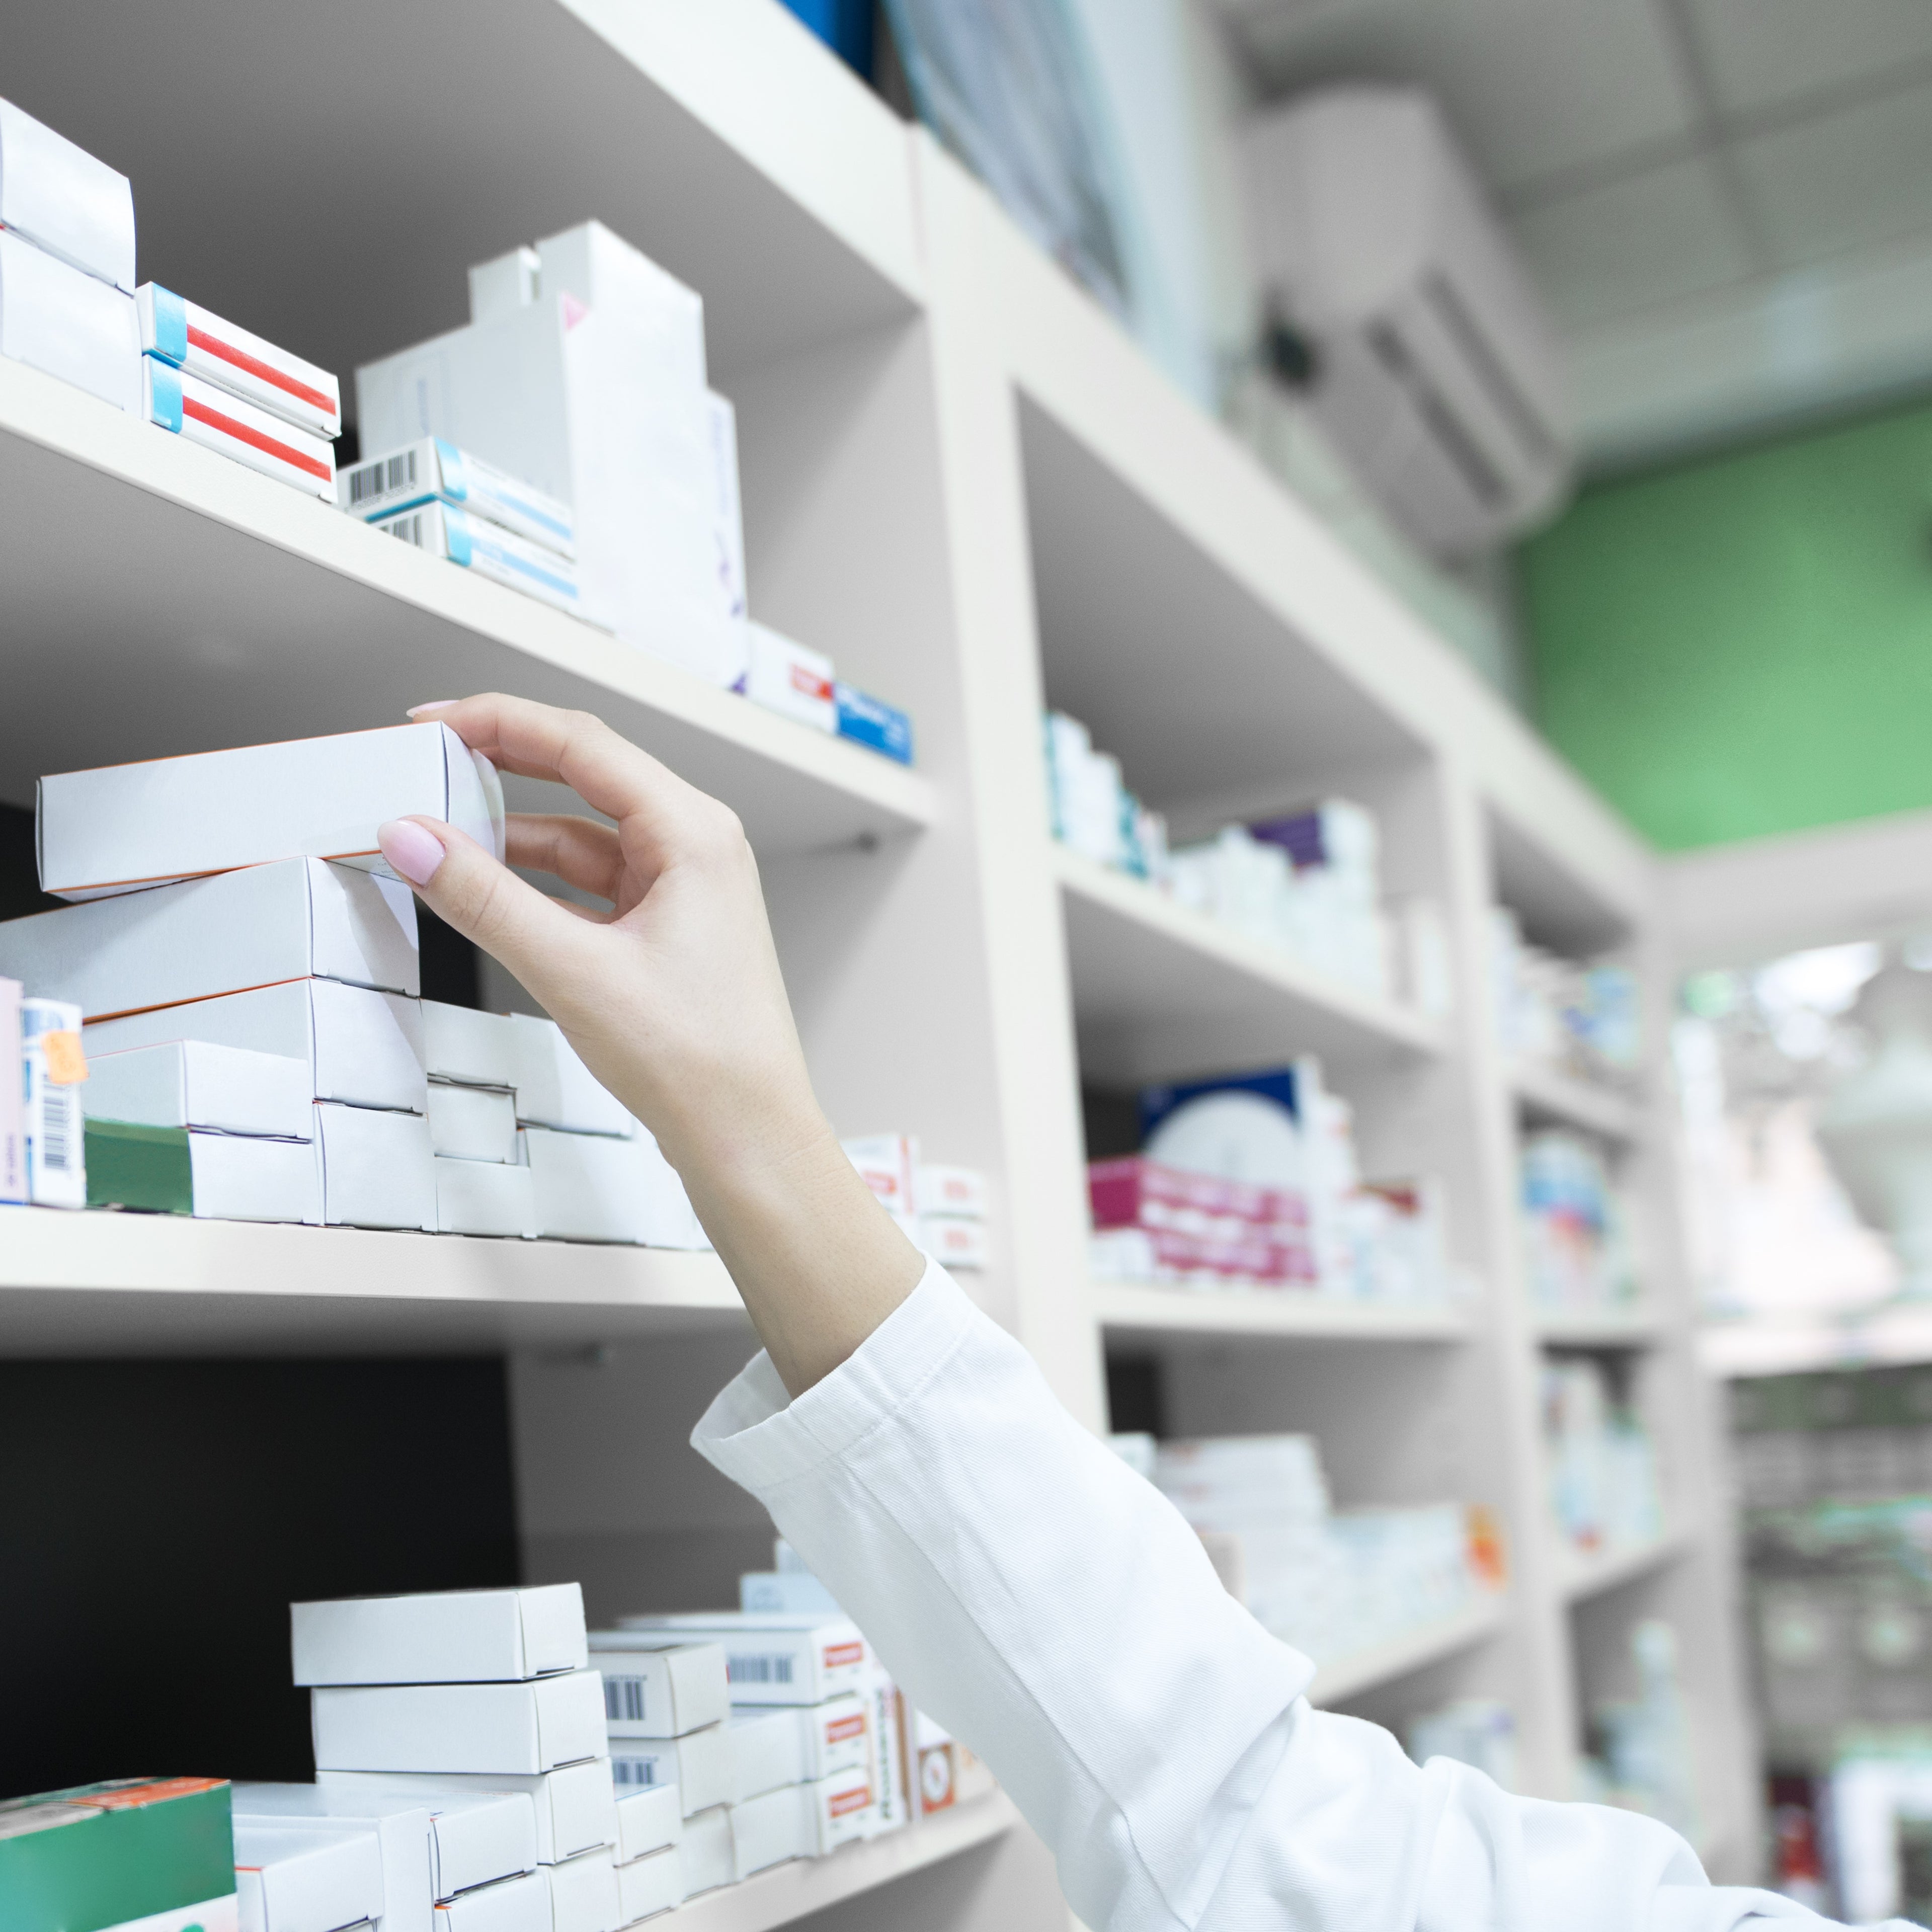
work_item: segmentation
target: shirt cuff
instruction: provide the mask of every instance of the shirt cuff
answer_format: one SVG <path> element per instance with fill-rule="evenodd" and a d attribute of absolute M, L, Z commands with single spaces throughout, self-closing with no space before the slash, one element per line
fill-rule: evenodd
<path fill-rule="evenodd" d="M 937 1262 L 929 1262 L 920 1284 L 846 1361 L 794 1400 L 790 1399 L 768 1354 L 761 1351 L 715 1400 L 692 1433 L 692 1445 L 724 1474 L 754 1493 L 774 1488 L 843 1454 L 910 1400 L 949 1360 L 975 1325 L 988 1319 Z"/>

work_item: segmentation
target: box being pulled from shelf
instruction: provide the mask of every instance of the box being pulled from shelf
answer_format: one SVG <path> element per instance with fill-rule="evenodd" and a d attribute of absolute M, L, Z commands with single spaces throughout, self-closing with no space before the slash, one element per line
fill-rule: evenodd
<path fill-rule="evenodd" d="M 0 227 L 0 353 L 79 388 L 128 414 L 140 414 L 143 405 L 142 370 L 134 304 L 130 296 L 38 248 L 22 236 Z"/>
<path fill-rule="evenodd" d="M 536 1775 L 604 1757 L 603 1694 L 598 1672 L 586 1670 L 518 1682 L 318 1687 L 311 1691 L 312 1726 L 317 1769 Z"/>
<path fill-rule="evenodd" d="M 332 441 L 342 432 L 339 386 L 337 377 L 151 281 L 135 290 L 142 350 L 146 353 L 294 424 L 314 436 Z"/>
<path fill-rule="evenodd" d="M 575 615 L 584 615 L 575 565 L 556 554 L 503 528 L 472 517 L 458 506 L 434 501 L 404 512 L 370 520 L 370 526 L 428 554 Z"/>
<path fill-rule="evenodd" d="M 464 1160 L 438 1154 L 434 1157 L 436 1232 L 501 1238 L 535 1239 L 538 1233 L 533 1180 L 528 1167 L 496 1162 Z"/>
<path fill-rule="evenodd" d="M 687 1895 L 682 1846 L 674 1844 L 617 1865 L 616 1872 L 620 1906 L 619 1924 L 627 1927 L 682 1904 Z"/>
<path fill-rule="evenodd" d="M 284 418 L 171 364 L 149 355 L 141 358 L 142 410 L 149 423 L 302 492 L 332 502 L 336 487 L 333 445 L 292 424 Z"/>
<path fill-rule="evenodd" d="M 686 1816 L 730 1801 L 733 1788 L 733 1756 L 728 1726 L 721 1722 L 674 1738 L 612 1738 L 610 1742 L 613 1778 L 620 1792 L 672 1786 L 679 1790 L 680 1808 Z"/>
<path fill-rule="evenodd" d="M 130 184 L 127 177 L 8 101 L 0 100 L 0 228 L 13 231 L 62 262 L 132 296 L 135 285 L 136 229 Z"/>
<path fill-rule="evenodd" d="M 89 1118 L 165 1127 L 197 1130 L 228 1136 L 307 1142 L 314 1136 L 314 1112 L 309 1070 L 301 1059 L 194 1041 L 172 1041 L 148 1047 L 96 1054 L 90 1059 L 82 1100 Z"/>
<path fill-rule="evenodd" d="M 426 1120 L 420 1114 L 392 1109 L 317 1102 L 314 1108 L 321 1177 L 322 1220 L 325 1225 L 434 1232 L 438 1227 L 438 1198 L 434 1166 Z"/>
<path fill-rule="evenodd" d="M 321 1173 L 312 1143 L 88 1118 L 85 1123 L 88 1204 L 95 1207 L 119 1207 L 220 1220 L 320 1225 L 322 1217 Z"/>
<path fill-rule="evenodd" d="M 387 1928 L 382 1846 L 373 1826 L 352 1825 L 338 1827 L 236 1818 L 234 1821 L 235 1876 L 241 1922 L 246 1932 L 274 1932 L 277 1927 L 349 1928 L 380 1922 Z"/>
<path fill-rule="evenodd" d="M 461 1590 L 304 1601 L 290 1604 L 292 1681 L 298 1688 L 525 1681 L 582 1671 L 589 1655 L 581 1587 L 569 1583 L 498 1589 Z"/>
<path fill-rule="evenodd" d="M 612 1738 L 670 1738 L 724 1721 L 730 1708 L 724 1652 L 716 1643 L 682 1642 L 674 1638 L 657 1641 L 632 1631 L 592 1631 L 588 1636 L 590 1649 L 604 1678 L 608 1730 Z"/>
<path fill-rule="evenodd" d="M 505 826 L 501 787 L 494 769 L 442 724 L 430 722 L 42 776 L 37 788 L 37 853 L 41 890 L 63 899 L 86 899 L 296 856 L 328 858 L 394 878 L 377 847 L 375 832 L 383 821 L 414 814 L 441 818 L 502 857 Z"/>
<path fill-rule="evenodd" d="M 575 557 L 574 518 L 569 506 L 440 437 L 427 436 L 397 450 L 345 469 L 338 474 L 338 504 L 346 512 L 365 521 L 380 522 L 428 503 L 440 501 L 568 560 Z"/>
<path fill-rule="evenodd" d="M 420 1790 L 431 1804 L 442 1797 L 509 1794 L 524 1796 L 533 1808 L 535 1857 L 541 1864 L 552 1865 L 583 1851 L 617 1843 L 617 1812 L 610 1760 L 601 1756 L 542 1774 L 430 1772 L 369 1773 L 319 1768 L 318 1782 L 346 1790 Z"/>
<path fill-rule="evenodd" d="M 418 925 L 413 896 L 400 883 L 353 867 L 295 858 L 97 899 L 0 922 L 0 970 L 79 1003 L 89 1022 L 314 976 L 413 996 L 419 987 Z"/>
<path fill-rule="evenodd" d="M 843 1616 L 707 1612 L 621 1618 L 620 1629 L 662 1634 L 679 1640 L 716 1642 L 724 1650 L 733 1705 L 818 1705 L 842 1694 L 863 1691 L 868 1666 L 868 1648 L 856 1626 Z"/>
<path fill-rule="evenodd" d="M 374 1834 L 382 1868 L 381 1932 L 431 1932 L 436 1883 L 432 1813 L 420 1794 L 346 1793 L 313 1784 L 236 1782 L 232 1790 L 236 1827 L 260 1827 L 284 1831 L 356 1829 Z"/>

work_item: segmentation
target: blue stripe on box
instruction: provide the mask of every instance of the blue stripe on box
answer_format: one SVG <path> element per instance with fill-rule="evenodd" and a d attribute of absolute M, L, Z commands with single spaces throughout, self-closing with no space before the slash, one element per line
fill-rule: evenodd
<path fill-rule="evenodd" d="M 436 454 L 441 494 L 447 500 L 461 502 L 467 500 L 469 493 L 466 472 L 462 452 L 454 445 L 441 438 L 431 439 Z"/>
<path fill-rule="evenodd" d="M 156 341 L 152 352 L 177 365 L 184 363 L 188 346 L 184 300 L 178 296 L 157 284 L 152 286 L 152 305 Z"/>
<path fill-rule="evenodd" d="M 150 422 L 172 433 L 180 434 L 183 426 L 183 398 L 179 376 L 169 364 L 151 356 L 144 358 Z"/>
<path fill-rule="evenodd" d="M 913 757 L 912 724 L 908 714 L 840 680 L 835 684 L 838 734 L 908 766 Z"/>
<path fill-rule="evenodd" d="M 575 583 L 544 569 L 485 539 L 477 547 L 499 565 L 544 584 L 574 601 L 579 594 Z"/>
<path fill-rule="evenodd" d="M 472 538 L 471 528 L 465 512 L 453 506 L 444 506 L 442 511 L 448 555 L 451 561 L 467 568 L 472 556 Z"/>

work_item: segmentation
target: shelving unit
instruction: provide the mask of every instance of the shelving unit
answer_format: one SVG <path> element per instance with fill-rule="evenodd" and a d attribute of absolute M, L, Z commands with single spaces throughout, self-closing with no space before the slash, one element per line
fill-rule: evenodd
<path fill-rule="evenodd" d="M 1550 944 L 1635 948 L 1664 994 L 1651 856 L 1455 657 L 1063 278 L 926 138 L 905 129 L 770 0 L 504 0 L 483 28 L 453 0 L 289 12 L 213 0 L 190 20 L 77 0 L 16 24 L 8 95 L 133 176 L 143 269 L 338 372 L 460 320 L 466 265 L 596 214 L 704 296 L 715 384 L 737 405 L 753 609 L 915 717 L 914 771 L 798 728 L 9 364 L 0 362 L 0 597 L 9 704 L 0 711 L 0 796 L 26 803 L 40 771 L 389 722 L 409 703 L 494 686 L 596 711 L 739 812 L 752 837 L 814 1078 L 842 1131 L 901 1128 L 992 1180 L 994 1264 L 969 1284 L 1085 1424 L 1104 1428 L 1108 1348 L 1159 1360 L 1174 1431 L 1306 1428 L 1346 1504 L 1480 1500 L 1504 1523 L 1511 1576 L 1496 1602 L 1322 1672 L 1317 1700 L 1394 1722 L 1459 1694 L 1504 1696 L 1517 1713 L 1528 1787 L 1564 1796 L 1612 1613 L 1654 1604 L 1682 1629 L 1713 1816 L 1741 1873 L 1753 1815 L 1722 1547 L 1678 1535 L 1579 1587 L 1550 1523 L 1536 1408 L 1543 1348 L 1640 1346 L 1681 1421 L 1667 1446 L 1674 1522 L 1712 1523 L 1714 1431 L 1698 1396 L 1670 1206 L 1662 1012 L 1654 1000 L 1646 1100 L 1631 1104 L 1506 1068 L 1486 1010 L 1486 912 L 1500 897 Z M 701 1547 L 756 1548 L 769 1526 L 698 1467 L 682 1437 L 750 1336 L 715 1257 L 0 1210 L 0 1348 L 9 1354 L 508 1352 L 525 1574 L 584 1576 L 594 1617 L 699 1589 Z M 1415 1310 L 1093 1283 L 1088 1268 L 1081 1089 L 1252 1067 L 1313 1052 L 1351 1102 L 1372 1168 L 1445 1179 L 1455 1262 L 1484 1289 L 1468 1306 Z M 1085 719 L 1140 791 L 1184 830 L 1334 792 L 1377 812 L 1388 889 L 1433 897 L 1446 915 L 1460 1002 L 1442 1022 L 1334 983 L 1053 845 L 1038 728 L 1048 702 Z M 750 1932 L 836 1905 L 843 1923 L 1030 1932 L 1066 1922 L 1040 1844 L 1002 1800 L 692 1903 L 682 1917 L 704 1932 Z M 1555 1326 L 1528 1307 L 1515 1221 L 1516 1136 L 1539 1118 L 1569 1120 L 1622 1145 L 1652 1207 L 1642 1317 L 1614 1333 Z"/>
<path fill-rule="evenodd" d="M 1559 1564 L 1559 1589 L 1566 1600 L 1574 1604 L 1610 1591 L 1658 1570 L 1682 1554 L 1688 1544 L 1688 1533 L 1680 1526 L 1667 1528 L 1661 1534 L 1642 1543 L 1588 1553 L 1564 1551 Z"/>
<path fill-rule="evenodd" d="M 1548 1069 L 1520 1064 L 1510 1069 L 1510 1084 L 1523 1117 L 1530 1123 L 1581 1128 L 1617 1145 L 1627 1145 L 1638 1138 L 1642 1129 L 1640 1105 L 1622 1094 Z"/>

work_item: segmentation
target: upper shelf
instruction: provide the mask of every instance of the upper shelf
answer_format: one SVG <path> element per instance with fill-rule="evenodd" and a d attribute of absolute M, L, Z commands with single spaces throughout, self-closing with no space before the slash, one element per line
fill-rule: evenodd
<path fill-rule="evenodd" d="M 1665 1324 L 1654 1305 L 1641 1303 L 1593 1310 L 1533 1308 L 1531 1325 L 1538 1341 L 1549 1346 L 1642 1348 L 1660 1342 L 1666 1333 Z"/>
<path fill-rule="evenodd" d="M 624 644 L 595 627 L 390 538 L 332 509 L 15 362 L 0 359 L 0 604 L 6 619 L 0 662 L 8 700 L 0 709 L 0 796 L 26 805 L 41 772 L 395 723 L 409 704 L 490 688 L 595 712 L 736 810 L 760 851 L 782 853 L 901 833 L 932 820 L 934 793 L 925 778 L 851 743 L 810 730 Z"/>
<path fill-rule="evenodd" d="M 1334 1069 L 1443 1053 L 1448 1046 L 1445 1028 L 1391 1001 L 1369 996 L 1208 917 L 1178 905 L 1141 880 L 1108 870 L 1056 843 L 1052 860 L 1062 889 L 1075 1010 L 1083 1070 L 1102 1079 L 1133 1084 L 1278 1062 L 1312 1052 Z"/>
<path fill-rule="evenodd" d="M 1662 1567 L 1682 1554 L 1690 1541 L 1687 1530 L 1678 1525 L 1642 1543 L 1585 1555 L 1566 1549 L 1559 1551 L 1557 1591 L 1564 1600 L 1574 1604 L 1616 1588 Z"/>
<path fill-rule="evenodd" d="M 1503 1624 L 1504 1605 L 1501 1594 L 1486 1593 L 1462 1611 L 1325 1665 L 1318 1670 L 1306 1694 L 1312 1704 L 1330 1707 L 1358 1696 L 1375 1688 L 1447 1658 L 1496 1634 Z"/>
<path fill-rule="evenodd" d="M 1641 1134 L 1642 1120 L 1640 1104 L 1627 1096 L 1527 1062 L 1518 1062 L 1509 1070 L 1510 1084 L 1522 1114 L 1532 1123 L 1581 1128 L 1619 1144 L 1634 1142 Z"/>
<path fill-rule="evenodd" d="M 1111 1335 L 1382 1342 L 1454 1342 L 1468 1339 L 1473 1330 L 1468 1315 L 1456 1306 L 1390 1305 L 1326 1297 L 1289 1290 L 1196 1290 L 1179 1286 L 1100 1282 L 1094 1286 L 1094 1306 L 1101 1328 Z"/>

